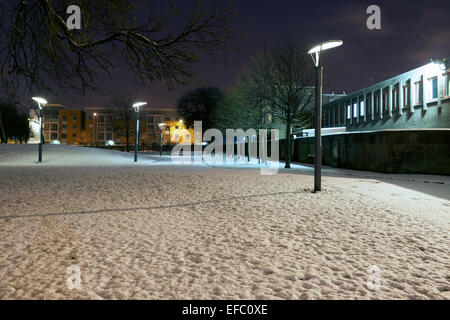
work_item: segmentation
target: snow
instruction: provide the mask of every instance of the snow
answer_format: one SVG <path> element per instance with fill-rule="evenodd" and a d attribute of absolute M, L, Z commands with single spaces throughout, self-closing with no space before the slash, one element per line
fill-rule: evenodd
<path fill-rule="evenodd" d="M 291 170 L 281 169 L 278 175 L 264 176 L 254 164 L 245 169 L 245 165 L 173 165 L 168 157 L 141 155 L 138 164 L 133 163 L 133 154 L 70 146 L 44 146 L 43 163 L 37 165 L 37 145 L 0 145 L 0 299 L 450 299 L 449 231 L 450 227 L 450 176 L 394 175 L 325 168 L 322 193 L 312 193 L 313 172 L 310 166 L 297 165 Z M 80 289 L 67 287 L 68 267 L 77 266 L 81 273 Z M 370 267 L 380 270 L 379 287 L 371 285 Z"/>

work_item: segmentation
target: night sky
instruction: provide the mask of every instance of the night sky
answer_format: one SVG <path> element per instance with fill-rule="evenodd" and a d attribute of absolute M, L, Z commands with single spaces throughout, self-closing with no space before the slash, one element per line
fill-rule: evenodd
<path fill-rule="evenodd" d="M 271 46 L 283 36 L 310 44 L 332 39 L 340 39 L 344 41 L 344 46 L 327 52 L 324 57 L 325 74 L 332 75 L 332 82 L 325 92 L 346 90 L 348 93 L 354 91 L 428 63 L 432 57 L 450 57 L 450 0 L 434 1 L 335 1 L 239 0 L 238 9 L 231 26 L 241 39 L 237 43 L 241 50 L 229 52 L 227 66 L 208 57 L 194 67 L 195 77 L 191 79 L 189 86 L 179 86 L 170 91 L 166 87 L 150 85 L 138 86 L 125 66 L 118 63 L 113 71 L 113 81 L 105 77 L 97 84 L 101 90 L 88 92 L 85 97 L 72 93 L 61 93 L 54 99 L 70 108 L 104 105 L 109 99 L 109 95 L 118 90 L 126 90 L 131 92 L 139 99 L 146 99 L 150 106 L 175 107 L 177 98 L 191 88 L 202 86 L 218 86 L 225 91 L 234 85 L 241 68 L 248 63 L 252 52 Z M 366 9 L 371 3 L 381 7 L 381 30 L 367 30 L 366 25 Z M 145 10 L 152 10 L 165 2 L 161 0 L 146 0 Z"/>

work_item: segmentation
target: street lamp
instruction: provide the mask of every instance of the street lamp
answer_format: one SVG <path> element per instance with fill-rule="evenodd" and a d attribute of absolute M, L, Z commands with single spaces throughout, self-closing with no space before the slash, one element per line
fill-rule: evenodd
<path fill-rule="evenodd" d="M 42 162 L 42 119 L 43 107 L 47 104 L 47 100 L 43 99 L 45 98 L 37 97 L 32 97 L 32 99 L 38 103 L 39 109 L 39 145 L 38 158 L 38 162 Z"/>
<path fill-rule="evenodd" d="M 136 113 L 136 120 L 135 139 L 135 149 L 134 162 L 137 162 L 138 153 L 139 141 L 139 108 L 147 104 L 146 102 L 139 102 L 132 105 Z"/>
<path fill-rule="evenodd" d="M 93 119 L 93 146 L 97 145 L 96 144 L 96 126 L 97 128 L 96 121 L 97 113 L 94 112 L 93 115 L 94 118 Z"/>
<path fill-rule="evenodd" d="M 322 117 L 322 89 L 323 67 L 320 60 L 320 55 L 322 51 L 337 47 L 343 44 L 343 41 L 339 40 L 331 40 L 316 45 L 308 51 L 312 58 L 315 66 L 316 71 L 315 82 L 315 98 L 316 102 L 315 115 L 315 149 L 314 172 L 314 191 L 316 192 L 321 191 L 321 178 L 322 156 L 322 141 L 321 137 Z"/>
<path fill-rule="evenodd" d="M 160 129 L 160 156 L 162 156 L 163 140 L 163 127 L 167 125 L 166 123 L 161 123 L 158 125 Z"/>

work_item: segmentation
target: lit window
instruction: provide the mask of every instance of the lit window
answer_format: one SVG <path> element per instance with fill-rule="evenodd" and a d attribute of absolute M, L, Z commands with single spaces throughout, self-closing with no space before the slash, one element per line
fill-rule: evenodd
<path fill-rule="evenodd" d="M 450 96 L 450 78 L 448 72 L 445 76 L 444 82 L 445 84 L 445 89 L 444 87 L 445 92 L 445 96 Z"/>
<path fill-rule="evenodd" d="M 423 101 L 423 85 L 422 81 L 420 81 L 415 83 L 415 100 L 416 104 L 421 104 Z"/>
<path fill-rule="evenodd" d="M 395 86 L 392 92 L 392 108 L 393 110 L 397 110 L 399 106 L 399 88 Z"/>
<path fill-rule="evenodd" d="M 437 77 L 433 77 L 435 78 L 431 78 L 430 81 L 431 87 L 430 85 L 431 93 L 431 99 L 437 99 L 438 97 L 438 82 Z"/>
<path fill-rule="evenodd" d="M 360 101 L 360 116 L 364 116 L 365 114 L 365 109 L 364 105 L 365 107 L 365 103 L 364 101 Z"/>
<path fill-rule="evenodd" d="M 353 118 L 357 118 L 358 114 L 357 116 L 358 110 L 357 105 L 355 102 L 353 105 Z"/>
<path fill-rule="evenodd" d="M 389 98 L 389 93 L 387 92 L 386 91 L 383 95 L 383 103 L 382 108 L 383 112 L 386 112 L 388 108 Z"/>
<path fill-rule="evenodd" d="M 351 119 L 351 107 L 349 104 L 347 107 L 347 119 Z"/>
<path fill-rule="evenodd" d="M 405 107 L 409 106 L 410 102 L 410 85 L 408 84 L 404 86 L 403 87 L 403 102 L 404 100 L 403 106 Z"/>

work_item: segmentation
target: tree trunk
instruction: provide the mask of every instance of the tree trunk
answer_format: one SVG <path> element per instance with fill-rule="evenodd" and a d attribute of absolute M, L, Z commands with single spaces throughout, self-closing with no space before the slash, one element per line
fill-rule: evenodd
<path fill-rule="evenodd" d="M 129 130 L 129 126 L 130 125 L 126 124 L 126 151 L 129 152 L 130 152 L 130 147 L 129 140 L 130 134 Z"/>
<path fill-rule="evenodd" d="M 2 136 L 1 139 L 2 143 L 6 143 L 7 139 L 6 140 L 6 135 L 4 129 L 2 118 L 2 115 L 0 111 L 0 124 Z"/>
<path fill-rule="evenodd" d="M 291 124 L 289 120 L 287 123 L 286 139 L 287 145 L 287 151 L 285 168 L 291 168 L 290 163 L 291 165 Z"/>

